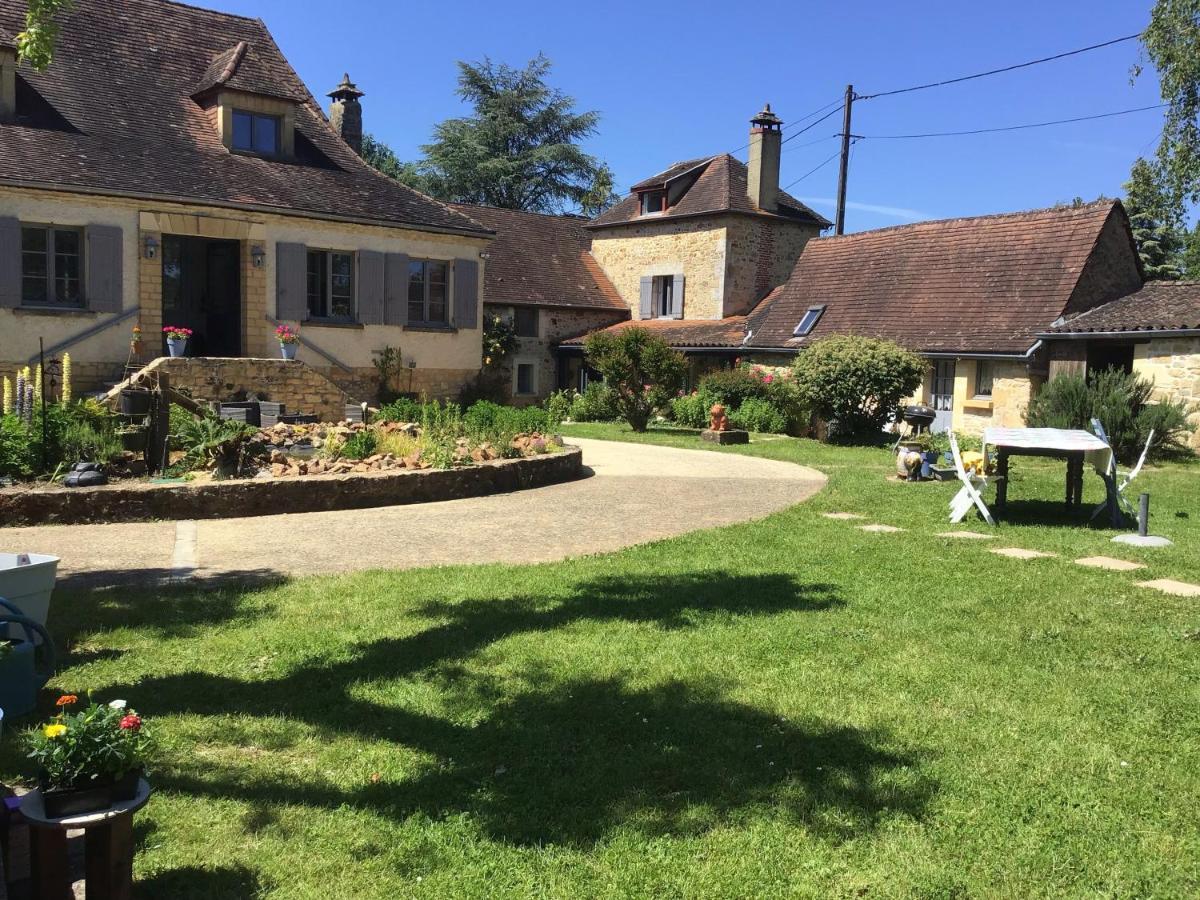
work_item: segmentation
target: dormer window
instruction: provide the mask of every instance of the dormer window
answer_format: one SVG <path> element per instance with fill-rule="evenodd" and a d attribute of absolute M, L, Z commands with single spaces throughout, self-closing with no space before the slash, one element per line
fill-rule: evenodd
<path fill-rule="evenodd" d="M 826 305 L 815 305 L 808 308 L 795 328 L 793 332 L 793 337 L 802 337 L 808 335 L 815 326 L 826 308 Z"/>
<path fill-rule="evenodd" d="M 280 151 L 281 117 L 246 111 L 234 108 L 232 116 L 233 120 L 232 150 L 254 153 L 269 156 L 277 156 Z"/>
<path fill-rule="evenodd" d="M 646 191 L 641 194 L 641 215 L 648 215 L 665 212 L 666 208 L 666 191 L 662 190 Z"/>

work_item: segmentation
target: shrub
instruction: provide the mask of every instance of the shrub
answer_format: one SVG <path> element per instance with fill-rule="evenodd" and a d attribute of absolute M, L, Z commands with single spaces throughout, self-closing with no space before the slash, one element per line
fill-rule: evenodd
<path fill-rule="evenodd" d="M 602 375 L 606 385 L 613 392 L 617 409 L 635 432 L 643 432 L 655 410 L 666 406 L 682 385 L 686 367 L 684 355 L 672 349 L 663 339 L 640 327 L 629 327 L 616 332 L 600 331 L 589 336 L 585 343 L 585 354 L 589 365 Z"/>
<path fill-rule="evenodd" d="M 420 422 L 422 415 L 422 403 L 407 397 L 400 397 L 381 407 L 375 417 L 375 421 L 386 422 L 398 422 L 407 423 Z"/>
<path fill-rule="evenodd" d="M 519 408 L 499 405 L 486 401 L 481 401 L 468 408 L 463 417 L 463 425 L 466 433 L 481 441 L 487 440 L 502 446 L 507 445 L 515 435 L 523 433 L 544 432 L 549 430 L 548 414 L 541 408 L 534 406 Z"/>
<path fill-rule="evenodd" d="M 572 404 L 577 394 L 574 390 L 559 390 L 550 394 L 543 406 L 546 414 L 548 429 L 555 430 L 564 421 L 570 417 Z"/>
<path fill-rule="evenodd" d="M 751 397 L 746 400 L 730 414 L 730 420 L 735 427 L 749 431 L 768 433 L 784 433 L 788 425 L 787 417 L 774 404 L 767 400 Z"/>
<path fill-rule="evenodd" d="M 671 414 L 678 425 L 689 428 L 704 428 L 709 424 L 711 407 L 714 401 L 712 397 L 699 391 L 695 391 L 677 397 L 671 401 Z"/>
<path fill-rule="evenodd" d="M 1151 402 L 1153 383 L 1134 374 L 1112 369 L 1099 371 L 1089 378 L 1071 375 L 1059 376 L 1045 384 L 1029 405 L 1025 420 L 1030 427 L 1090 428 L 1091 418 L 1098 418 L 1119 461 L 1129 465 L 1139 457 L 1151 429 L 1155 429 L 1155 439 L 1148 458 L 1159 459 L 1182 451 L 1189 427 L 1187 407 L 1172 401 Z"/>
<path fill-rule="evenodd" d="M 373 364 L 377 373 L 377 401 L 381 404 L 388 404 L 400 396 L 392 386 L 398 382 L 399 376 L 403 370 L 403 356 L 400 347 L 385 346 L 382 350 L 375 351 L 373 358 Z"/>
<path fill-rule="evenodd" d="M 340 455 L 350 459 L 362 460 L 375 454 L 377 449 L 377 436 L 375 432 L 368 429 L 355 432 L 347 437 L 340 447 Z"/>
<path fill-rule="evenodd" d="M 212 469 L 216 478 L 234 477 L 249 474 L 255 463 L 266 455 L 265 447 L 255 439 L 258 430 L 244 423 L 223 419 L 210 415 L 186 422 L 177 436 L 181 449 L 185 452 L 184 461 L 188 467 Z"/>
<path fill-rule="evenodd" d="M 699 392 L 712 398 L 711 403 L 720 402 L 729 410 L 739 407 L 746 400 L 751 398 L 766 400 L 769 394 L 769 385 L 753 375 L 749 370 L 742 368 L 719 370 L 705 375 L 700 381 L 698 387 Z"/>
<path fill-rule="evenodd" d="M 921 357 L 889 341 L 852 335 L 835 335 L 818 341 L 799 355 L 794 365 L 795 380 L 799 395 L 815 412 L 830 424 L 830 436 L 845 439 L 878 434 L 902 398 L 913 393 L 922 381 L 926 366 Z"/>
<path fill-rule="evenodd" d="M 613 421 L 620 417 L 614 393 L 602 382 L 590 382 L 581 394 L 576 394 L 571 403 L 570 417 L 574 422 Z"/>

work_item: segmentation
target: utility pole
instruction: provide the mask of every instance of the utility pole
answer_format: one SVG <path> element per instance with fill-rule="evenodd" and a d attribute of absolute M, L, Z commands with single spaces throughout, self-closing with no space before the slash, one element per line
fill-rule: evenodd
<path fill-rule="evenodd" d="M 849 155 L 851 136 L 851 126 L 852 106 L 855 96 L 853 86 L 847 85 L 845 94 L 842 138 L 836 214 L 835 233 L 841 236 L 844 232 L 847 183 Z"/>

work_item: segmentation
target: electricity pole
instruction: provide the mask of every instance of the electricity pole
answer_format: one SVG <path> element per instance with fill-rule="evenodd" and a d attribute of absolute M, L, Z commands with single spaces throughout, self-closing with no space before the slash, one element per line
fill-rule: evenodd
<path fill-rule="evenodd" d="M 835 233 L 841 236 L 844 232 L 848 167 L 851 136 L 851 126 L 852 106 L 855 95 L 852 85 L 847 85 L 845 94 L 843 128 L 841 135 L 842 139 L 836 213 Z"/>

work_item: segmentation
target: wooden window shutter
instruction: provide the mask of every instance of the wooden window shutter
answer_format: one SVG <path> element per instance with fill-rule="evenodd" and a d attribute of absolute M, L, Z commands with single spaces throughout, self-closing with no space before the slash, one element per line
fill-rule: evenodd
<path fill-rule="evenodd" d="M 15 307 L 20 305 L 21 297 L 21 231 L 19 221 L 13 217 L 0 217 L 0 307 Z"/>
<path fill-rule="evenodd" d="M 385 324 L 385 259 L 383 253 L 375 251 L 358 251 L 358 321 L 364 324 Z"/>
<path fill-rule="evenodd" d="M 678 319 L 683 319 L 684 295 L 685 279 L 683 273 L 676 273 L 673 277 L 671 312 L 671 318 Z"/>
<path fill-rule="evenodd" d="M 388 253 L 386 257 L 385 270 L 385 301 L 384 324 L 405 326 L 408 321 L 409 256 L 402 253 Z"/>
<path fill-rule="evenodd" d="M 119 226 L 101 225 L 90 225 L 85 228 L 85 257 L 83 261 L 85 278 L 84 298 L 88 308 L 98 312 L 120 312 L 123 304 L 122 241 L 123 232 Z"/>
<path fill-rule="evenodd" d="M 454 325 L 461 329 L 474 329 L 478 327 L 478 264 L 475 260 L 459 259 L 454 262 Z"/>
<path fill-rule="evenodd" d="M 653 304 L 653 277 L 649 276 L 640 277 L 640 303 L 639 310 L 640 318 L 647 319 L 654 317 Z"/>
<path fill-rule="evenodd" d="M 276 247 L 276 318 L 283 320 L 301 321 L 307 318 L 308 303 L 307 298 L 307 251 L 304 244 L 277 242 Z"/>

